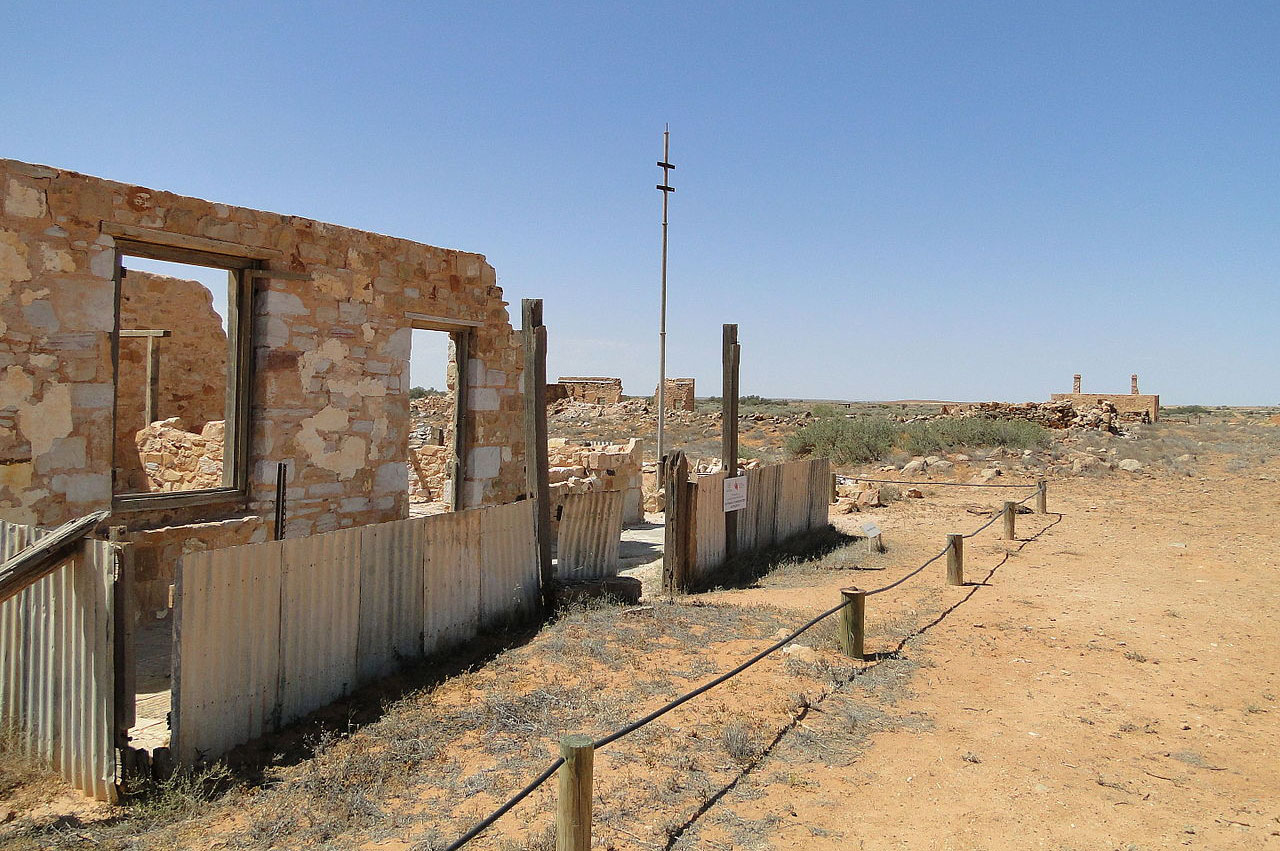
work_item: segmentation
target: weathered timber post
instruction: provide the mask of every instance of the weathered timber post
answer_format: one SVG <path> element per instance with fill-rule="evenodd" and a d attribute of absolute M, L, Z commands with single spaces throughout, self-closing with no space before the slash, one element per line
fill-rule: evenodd
<path fill-rule="evenodd" d="M 963 546 L 964 536 L 960 534 L 948 534 L 947 564 L 947 585 L 960 586 L 964 584 L 963 573 Z"/>
<path fill-rule="evenodd" d="M 128 731 L 136 722 L 136 659 L 134 637 L 134 590 L 135 572 L 133 564 L 133 551 L 128 539 L 128 527 L 123 525 L 110 527 L 108 535 L 114 560 L 113 616 L 115 627 L 113 664 L 114 668 L 114 684 L 115 748 L 127 748 L 129 740 Z"/>
<path fill-rule="evenodd" d="M 852 658 L 865 659 L 864 639 L 865 603 L 866 591 L 850 586 L 840 591 L 848 604 L 841 610 L 841 620 L 840 641 L 843 652 Z"/>
<path fill-rule="evenodd" d="M 663 568 L 663 588 L 669 595 L 688 588 L 688 567 L 689 537 L 688 524 L 690 512 L 687 506 L 690 491 L 688 487 L 689 467 L 687 459 L 682 451 L 677 450 L 665 456 L 661 461 L 662 482 L 665 495 L 665 518 Z"/>
<path fill-rule="evenodd" d="M 1036 505 L 1036 511 L 1040 514 L 1047 514 L 1047 480 L 1041 479 L 1037 482 Z"/>
<path fill-rule="evenodd" d="M 551 554 L 551 538 L 548 446 L 546 412 L 546 374 L 547 332 L 543 324 L 542 299 L 522 299 L 522 329 L 524 353 L 526 472 L 526 489 L 535 501 L 535 528 L 537 541 L 542 605 L 549 608 L 553 604 L 555 575 Z"/>
<path fill-rule="evenodd" d="M 1016 518 L 1018 503 L 1013 501 L 1005 501 L 1003 509 L 1003 525 L 1004 539 L 1009 540 L 1016 540 Z"/>
<path fill-rule="evenodd" d="M 590 737 L 580 734 L 573 734 L 563 737 L 560 743 L 560 753 L 564 761 L 558 772 L 558 794 L 556 824 L 556 851 L 589 851 L 591 843 L 593 766 L 594 744 Z"/>
<path fill-rule="evenodd" d="M 287 479 L 287 462 L 277 462 L 275 503 L 274 510 L 274 540 L 281 540 L 285 537 L 286 515 Z"/>
<path fill-rule="evenodd" d="M 738 419 L 740 348 L 738 341 L 738 325 L 725 323 L 722 328 L 722 467 L 727 477 L 736 477 L 738 473 L 739 447 L 739 423 Z M 732 558 L 737 552 L 737 512 L 724 512 L 725 536 L 725 558 Z"/>
<path fill-rule="evenodd" d="M 830 481 L 829 504 L 835 504 L 838 500 L 838 474 L 833 472 L 831 475 Z"/>

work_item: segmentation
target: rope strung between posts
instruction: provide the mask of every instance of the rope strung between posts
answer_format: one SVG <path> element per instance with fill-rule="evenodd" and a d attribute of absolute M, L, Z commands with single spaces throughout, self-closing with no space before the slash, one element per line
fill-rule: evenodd
<path fill-rule="evenodd" d="M 836 478 L 880 484 L 889 484 L 923 486 L 983 487 L 990 488 L 1013 488 L 1036 487 L 1035 485 L 1021 484 L 966 483 L 956 482 L 946 482 L 923 480 L 887 480 L 838 474 Z"/>
<path fill-rule="evenodd" d="M 650 713 L 620 729 L 595 741 L 592 748 L 600 749 L 632 733 L 696 697 L 731 679 L 792 641 L 822 621 L 849 606 L 851 601 L 846 600 L 816 616 L 785 637 L 779 640 L 729 671 L 686 693 Z M 548 780 L 564 762 L 564 757 L 558 757 L 535 779 L 500 807 L 443 850 L 456 851 L 477 836 Z M 867 597 L 886 592 L 901 585 L 921 572 L 948 552 L 949 545 L 912 571 L 890 584 L 864 592 Z M 992 519 L 964 537 L 973 537 L 991 525 L 1002 516 L 998 511 Z M 1039 489 L 1037 485 L 1035 490 L 1027 499 L 1035 496 Z"/>

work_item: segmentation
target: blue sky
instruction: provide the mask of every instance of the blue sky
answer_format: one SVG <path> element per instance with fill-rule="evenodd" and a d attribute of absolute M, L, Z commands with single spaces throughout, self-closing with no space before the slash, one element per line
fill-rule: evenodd
<path fill-rule="evenodd" d="M 1072 373 L 1084 373 L 1086 390 L 1126 392 L 1131 371 L 1169 403 L 1280 404 L 1280 3 L 1255 3 L 425 4 L 57 4 L 9 3 L 0 33 L 0 155 L 241 205 L 292 213 L 487 255 L 517 316 L 520 297 L 544 297 L 552 374 L 622 375 L 627 392 L 648 393 L 656 383 L 661 129 L 671 122 L 673 162 L 668 374 L 698 378 L 700 395 L 718 393 L 720 323 L 740 323 L 744 393 L 831 398 L 1037 399 L 1069 388 Z"/>

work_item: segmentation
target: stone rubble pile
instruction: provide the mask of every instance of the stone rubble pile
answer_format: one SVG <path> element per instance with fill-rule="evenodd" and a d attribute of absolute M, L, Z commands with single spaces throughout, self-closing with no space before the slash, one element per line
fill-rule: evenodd
<path fill-rule="evenodd" d="M 1118 433 L 1122 418 L 1114 405 L 1107 401 L 1079 410 L 1069 401 L 1013 403 L 991 402 L 943 406 L 940 416 L 954 418 L 984 417 L 998 419 L 1019 419 L 1029 421 L 1050 429 L 1065 429 L 1076 428 L 1097 430 Z"/>
<path fill-rule="evenodd" d="M 643 478 L 642 443 L 633 437 L 624 443 L 604 443 L 554 438 L 548 441 L 549 478 L 552 501 L 552 517 L 556 517 L 564 496 L 599 491 L 623 491 L 623 523 L 643 522 Z"/>
<path fill-rule="evenodd" d="M 411 427 L 409 437 L 409 497 L 411 505 L 420 505 L 428 503 L 448 503 L 452 501 L 452 476 L 451 463 L 453 456 L 453 401 L 451 395 L 424 396 L 410 401 L 411 415 Z"/>
<path fill-rule="evenodd" d="M 222 487 L 223 481 L 224 420 L 207 422 L 199 433 L 188 431 L 179 417 L 173 417 L 149 424 L 136 432 L 135 442 L 141 463 L 143 481 L 131 489 L 140 492 L 172 492 Z"/>

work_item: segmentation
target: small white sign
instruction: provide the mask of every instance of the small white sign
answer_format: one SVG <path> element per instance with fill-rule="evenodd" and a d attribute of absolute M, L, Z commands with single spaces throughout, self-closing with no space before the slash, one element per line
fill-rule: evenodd
<path fill-rule="evenodd" d="M 745 509 L 747 502 L 747 479 L 745 475 L 732 478 L 726 478 L 723 483 L 724 487 L 723 493 L 724 509 L 725 513 Z"/>
<path fill-rule="evenodd" d="M 880 528 L 874 521 L 868 521 L 862 525 L 861 529 L 865 536 L 871 538 L 879 536 L 883 533 Z"/>

